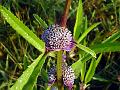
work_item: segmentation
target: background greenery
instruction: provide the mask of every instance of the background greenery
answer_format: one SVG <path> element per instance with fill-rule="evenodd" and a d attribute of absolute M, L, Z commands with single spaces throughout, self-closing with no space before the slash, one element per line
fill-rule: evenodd
<path fill-rule="evenodd" d="M 120 46 L 117 42 L 119 42 L 120 33 L 119 28 L 120 30 L 120 1 L 118 0 L 83 0 L 83 16 L 81 16 L 81 23 L 82 23 L 80 35 L 89 27 L 95 23 L 100 22 L 102 22 L 97 27 L 90 32 L 84 40 L 81 40 L 81 43 L 86 46 L 88 46 L 94 49 L 96 53 L 101 52 L 102 52 L 106 49 L 97 48 L 100 47 L 104 48 L 104 42 L 112 42 L 116 40 L 117 40 L 116 43 L 113 43 L 110 45 L 115 46 Z M 27 67 L 29 65 L 39 56 L 40 52 L 30 44 L 22 37 L 17 33 L 16 33 L 10 25 L 6 22 L 4 17 L 1 14 L 0 19 L 0 90 L 5 90 L 9 88 L 14 83 Z M 65 0 L 2 0 L 1 2 L 0 0 L 1 5 L 5 7 L 12 12 L 16 16 L 27 26 L 39 37 L 40 37 L 44 30 L 47 26 L 48 25 L 54 24 L 55 22 L 59 23 L 64 7 Z M 108 50 L 110 52 L 105 53 L 102 54 L 101 60 L 98 66 L 97 67 L 96 72 L 89 84 L 90 84 L 88 88 L 87 89 L 95 90 L 99 88 L 102 90 L 114 90 L 112 89 L 119 90 L 120 88 L 120 65 L 119 67 L 120 61 L 120 53 L 118 52 L 111 52 Z M 42 70 L 43 73 L 40 74 L 37 80 L 37 84 L 34 88 L 38 87 L 38 90 L 46 89 L 47 83 L 47 76 L 46 69 L 50 66 L 48 60 L 46 60 Z M 70 9 L 69 18 L 67 24 L 68 28 L 73 32 L 76 19 L 76 15 L 78 4 L 78 0 L 72 0 L 72 4 Z M 78 52 L 73 58 L 72 56 L 73 60 L 79 59 L 78 58 Z M 116 48 L 114 46 L 111 50 L 119 51 L 120 48 Z M 94 45 L 100 44 L 102 42 L 103 44 L 102 46 L 91 47 Z M 75 80 L 75 84 L 79 84 L 79 79 Z M 46 24 L 43 22 L 39 20 L 43 20 L 47 23 Z M 86 65 L 90 64 L 89 60 Z M 73 61 L 68 63 L 71 65 Z M 112 38 L 108 38 L 108 37 L 113 36 Z M 54 58 L 48 58 L 52 60 Z M 78 88 L 80 87 L 74 86 Z M 98 53 L 97 58 L 99 55 Z M 88 68 L 88 66 L 85 67 Z"/>

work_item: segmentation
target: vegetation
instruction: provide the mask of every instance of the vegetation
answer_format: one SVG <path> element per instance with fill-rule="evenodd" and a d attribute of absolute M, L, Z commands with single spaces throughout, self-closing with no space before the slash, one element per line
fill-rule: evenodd
<path fill-rule="evenodd" d="M 54 90 L 94 90 L 98 89 L 103 90 L 114 90 L 112 89 L 119 90 L 120 88 L 120 52 L 119 54 L 120 48 L 120 4 L 120 0 L 90 0 L 92 1 L 86 0 L 52 0 L 1 0 L 0 3 L 0 90 Z M 63 27 L 67 27 L 72 33 L 74 41 L 73 40 L 74 46 L 69 51 L 63 50 L 55 51 L 57 50 L 46 50 L 46 43 L 41 37 L 46 29 L 52 24 L 58 24 Z M 70 73 L 72 78 L 75 74 L 75 78 L 73 86 L 69 88 L 64 81 L 65 76 L 68 75 L 62 68 L 63 64 L 67 65 L 67 69 Z M 49 80 L 49 70 L 55 66 L 56 72 L 55 78 L 56 76 L 55 82 L 48 86 Z M 63 54 L 66 56 L 64 64 L 62 63 L 63 58 Z M 70 12 L 64 17 L 66 9 Z M 69 5 L 65 4 L 67 1 L 71 6 L 69 11 Z M 65 18 L 67 20 L 66 24 Z M 63 76 L 63 72 L 65 73 Z"/>

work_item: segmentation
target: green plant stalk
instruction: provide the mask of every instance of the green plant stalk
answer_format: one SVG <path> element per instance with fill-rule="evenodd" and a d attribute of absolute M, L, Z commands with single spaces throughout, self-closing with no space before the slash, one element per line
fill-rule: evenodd
<path fill-rule="evenodd" d="M 64 51 L 58 51 L 57 54 L 57 78 L 58 90 L 64 90 L 64 87 L 62 83 L 62 52 Z M 66 0 L 66 2 L 63 15 L 61 19 L 60 26 L 62 27 L 66 27 L 67 20 L 68 16 L 71 3 L 71 0 Z"/>
<path fill-rule="evenodd" d="M 58 90 L 64 90 L 62 83 L 62 51 L 58 51 L 57 54 L 57 80 L 58 86 Z"/>

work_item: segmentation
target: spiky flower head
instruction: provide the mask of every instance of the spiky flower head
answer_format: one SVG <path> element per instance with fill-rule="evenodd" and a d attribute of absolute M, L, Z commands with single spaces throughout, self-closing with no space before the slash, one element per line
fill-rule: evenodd
<path fill-rule="evenodd" d="M 70 90 L 71 90 L 73 86 L 75 77 L 74 72 L 75 71 L 73 71 L 71 66 L 70 66 L 66 68 L 62 71 L 63 77 L 63 81 L 65 86 L 66 85 L 69 89 Z"/>
<path fill-rule="evenodd" d="M 69 89 L 70 90 L 72 89 L 74 82 L 75 77 L 74 72 L 71 66 L 68 66 L 66 62 L 66 56 L 64 54 L 62 57 L 62 73 L 64 85 L 66 85 Z"/>
<path fill-rule="evenodd" d="M 42 37 L 41 37 L 45 43 L 47 49 L 49 50 L 53 50 L 57 51 L 61 50 L 70 51 L 74 45 L 74 41 L 71 33 L 67 28 L 59 26 L 60 25 L 54 24 L 56 25 L 51 25 L 51 26 L 47 28 L 49 29 L 46 29 L 42 35 Z"/>
<path fill-rule="evenodd" d="M 56 70 L 55 66 L 54 66 L 50 68 L 48 72 L 48 84 L 49 86 L 53 84 L 56 80 Z"/>

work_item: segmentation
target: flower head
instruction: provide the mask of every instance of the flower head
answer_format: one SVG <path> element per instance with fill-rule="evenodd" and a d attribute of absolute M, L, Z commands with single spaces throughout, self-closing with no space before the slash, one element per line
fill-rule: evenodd
<path fill-rule="evenodd" d="M 66 85 L 69 89 L 70 90 L 71 90 L 73 86 L 75 77 L 74 72 L 70 66 L 68 67 L 67 67 L 62 71 L 63 77 L 63 81 L 65 86 Z"/>
<path fill-rule="evenodd" d="M 74 82 L 75 77 L 74 72 L 71 66 L 68 66 L 66 62 L 66 56 L 64 54 L 62 57 L 63 61 L 62 59 L 62 73 L 64 85 L 68 87 L 69 89 L 70 90 L 72 89 Z"/>
<path fill-rule="evenodd" d="M 48 84 L 49 86 L 53 84 L 56 80 L 56 67 L 54 66 L 52 67 L 48 70 Z"/>
<path fill-rule="evenodd" d="M 42 38 L 45 43 L 47 49 L 49 50 L 53 50 L 57 51 L 61 50 L 70 51 L 74 45 L 74 41 L 71 33 L 67 28 L 59 26 L 60 25 L 54 24 L 56 25 L 53 25 L 49 27 L 48 26 L 48 30 L 47 28 L 44 33 L 43 33 L 41 38 Z"/>

